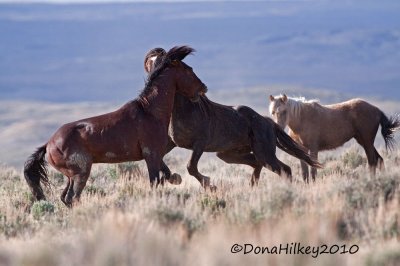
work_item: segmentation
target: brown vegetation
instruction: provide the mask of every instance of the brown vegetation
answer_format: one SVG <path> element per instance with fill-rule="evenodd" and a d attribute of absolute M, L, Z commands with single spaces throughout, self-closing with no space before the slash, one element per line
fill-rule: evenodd
<path fill-rule="evenodd" d="M 223 164 L 212 157 L 204 158 L 200 166 L 201 170 L 212 177 L 218 188 L 216 193 L 205 192 L 185 170 L 185 159 L 175 155 L 165 158 L 172 170 L 184 174 L 181 186 L 166 185 L 163 189 L 150 190 L 146 176 L 140 169 L 145 169 L 143 162 L 118 165 L 97 165 L 93 170 L 80 205 L 70 211 L 57 199 L 65 181 L 60 174 L 53 172 L 50 179 L 54 186 L 48 201 L 34 202 L 20 172 L 12 168 L 3 167 L 0 172 L 0 265 L 210 265 L 400 265 L 400 186 L 399 171 L 400 153 L 383 154 L 386 163 L 386 171 L 370 178 L 364 161 L 359 158 L 360 151 L 352 147 L 341 153 L 328 153 L 322 159 L 326 166 L 315 183 L 306 186 L 300 179 L 300 170 L 295 159 L 282 157 L 293 168 L 297 181 L 290 183 L 268 171 L 264 170 L 258 187 L 253 188 L 249 186 L 250 167 Z M 231 254 L 231 247 L 236 243 L 269 246 L 296 242 L 306 246 L 359 245 L 359 251 L 355 254 L 324 254 L 314 258 L 310 255 Z"/>

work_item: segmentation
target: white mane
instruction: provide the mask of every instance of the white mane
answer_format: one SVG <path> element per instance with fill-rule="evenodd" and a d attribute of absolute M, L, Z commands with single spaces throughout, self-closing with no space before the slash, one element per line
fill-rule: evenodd
<path fill-rule="evenodd" d="M 318 103 L 319 101 L 318 99 L 306 100 L 305 97 L 288 97 L 287 104 L 290 115 L 294 117 L 299 117 L 301 111 L 307 104 Z"/>

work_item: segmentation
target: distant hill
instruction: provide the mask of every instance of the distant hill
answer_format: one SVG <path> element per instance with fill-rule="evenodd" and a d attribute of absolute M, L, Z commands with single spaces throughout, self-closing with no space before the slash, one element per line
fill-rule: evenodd
<path fill-rule="evenodd" d="M 0 101 L 0 164 L 4 163 L 20 167 L 35 148 L 45 143 L 57 129 L 63 124 L 87 117 L 104 113 L 115 110 L 127 101 L 102 103 L 98 102 L 64 103 L 59 103 L 28 101 L 3 101 Z M 207 94 L 212 101 L 228 105 L 247 105 L 264 115 L 268 115 L 268 95 L 272 94 L 275 95 L 284 92 L 291 96 L 298 96 L 302 95 L 310 99 L 319 99 L 322 104 L 327 104 L 342 101 L 353 97 L 350 95 L 323 90 L 302 88 L 288 89 L 284 87 L 270 87 L 265 88 L 263 87 L 257 87 L 240 90 L 235 92 L 223 91 L 218 91 Z M 400 101 L 396 101 L 388 99 L 384 101 L 372 98 L 365 98 L 369 101 L 376 105 L 388 114 L 400 113 Z M 175 154 L 182 152 L 182 149 L 174 149 Z M 377 140 L 381 142 L 381 137 L 379 132 Z M 399 134 L 395 135 L 400 138 Z"/>

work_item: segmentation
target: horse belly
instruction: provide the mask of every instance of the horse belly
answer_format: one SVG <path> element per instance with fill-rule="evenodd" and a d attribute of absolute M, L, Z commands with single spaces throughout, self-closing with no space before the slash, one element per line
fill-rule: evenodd
<path fill-rule="evenodd" d="M 122 126 L 117 124 L 113 127 L 100 129 L 90 132 L 83 130 L 79 130 L 82 144 L 91 155 L 93 159 L 93 163 L 115 163 L 129 161 L 135 161 L 143 159 L 139 146 L 138 137 L 135 128 Z"/>
<path fill-rule="evenodd" d="M 168 133 L 170 137 L 177 146 L 188 149 L 192 149 L 194 144 L 200 142 L 204 142 L 207 138 L 207 129 L 201 126 L 204 123 L 198 122 L 200 123 L 193 123 L 193 121 L 187 121 L 183 119 L 177 120 L 179 119 L 174 119 L 170 122 Z"/>
<path fill-rule="evenodd" d="M 226 151 L 248 146 L 250 142 L 249 140 L 248 129 L 247 123 L 237 123 L 233 124 L 228 122 L 226 123 L 218 123 L 213 131 L 212 137 L 208 140 L 205 151 L 210 152 L 222 151 Z"/>

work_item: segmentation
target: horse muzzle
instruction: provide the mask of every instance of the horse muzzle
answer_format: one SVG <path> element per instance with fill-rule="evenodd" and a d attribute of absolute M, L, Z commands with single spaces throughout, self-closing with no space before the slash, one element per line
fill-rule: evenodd
<path fill-rule="evenodd" d="M 204 96 L 208 91 L 208 90 L 207 86 L 203 84 L 203 88 L 200 90 L 199 95 Z"/>
<path fill-rule="evenodd" d="M 193 98 L 191 98 L 189 99 L 193 102 L 197 102 L 199 101 L 201 96 L 204 96 L 207 92 L 208 91 L 207 86 L 203 84 L 203 86 L 196 94 Z"/>

